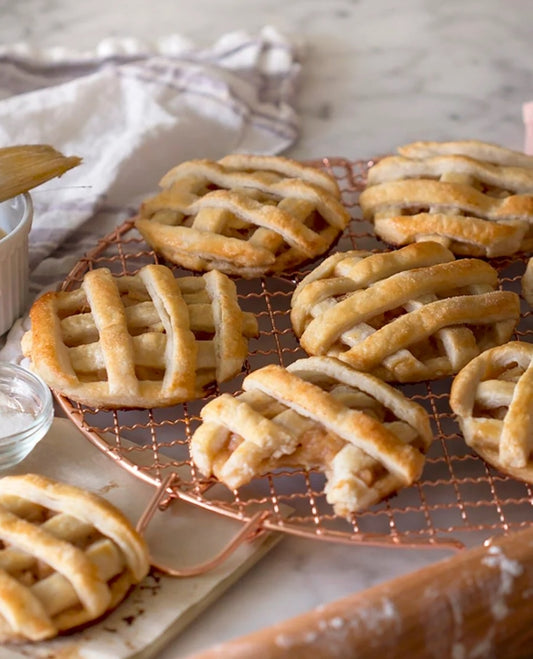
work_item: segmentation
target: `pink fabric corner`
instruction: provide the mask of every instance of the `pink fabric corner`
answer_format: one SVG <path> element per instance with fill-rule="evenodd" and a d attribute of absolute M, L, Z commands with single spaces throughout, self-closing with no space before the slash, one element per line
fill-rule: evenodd
<path fill-rule="evenodd" d="M 523 120 L 525 128 L 524 150 L 526 154 L 533 155 L 533 101 L 522 104 L 522 110 Z"/>

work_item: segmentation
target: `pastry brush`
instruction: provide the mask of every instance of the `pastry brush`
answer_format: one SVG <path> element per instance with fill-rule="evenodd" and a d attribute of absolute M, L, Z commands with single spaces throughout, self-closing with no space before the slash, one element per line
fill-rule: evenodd
<path fill-rule="evenodd" d="M 51 179 L 61 175 L 81 162 L 81 158 L 74 156 L 67 157 L 49 145 L 30 144 L 0 148 L 0 202 L 7 200 L 31 189 Z"/>

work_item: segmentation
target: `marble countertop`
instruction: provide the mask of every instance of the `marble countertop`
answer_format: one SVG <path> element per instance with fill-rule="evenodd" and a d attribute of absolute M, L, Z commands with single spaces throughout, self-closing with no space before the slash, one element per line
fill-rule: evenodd
<path fill-rule="evenodd" d="M 252 32 L 269 23 L 306 44 L 298 103 L 302 123 L 300 140 L 287 153 L 297 158 L 340 156 L 357 159 L 388 152 L 410 140 L 478 138 L 521 150 L 524 143 L 521 104 L 533 98 L 531 79 L 533 4 L 528 0 L 505 3 L 495 0 L 449 0 L 444 3 L 421 0 L 393 1 L 354 0 L 316 1 L 257 0 L 250 4 L 234 0 L 179 2 L 168 0 L 114 2 L 98 0 L 86 4 L 71 0 L 0 0 L 0 44 L 27 41 L 39 46 L 65 46 L 90 49 L 106 36 L 131 36 L 150 41 L 177 31 L 206 46 L 224 32 L 241 28 Z M 159 655 L 159 659 L 178 659 L 215 643 L 259 628 L 450 555 L 450 551 L 398 549 L 352 546 L 287 537 L 245 577 L 230 589 Z"/>
<path fill-rule="evenodd" d="M 268 23 L 303 41 L 306 47 L 299 97 L 302 132 L 300 141 L 289 153 L 295 157 L 340 156 L 362 158 L 390 151 L 401 143 L 416 139 L 474 138 L 496 141 L 515 149 L 523 146 L 521 104 L 533 97 L 530 66 L 532 50 L 529 21 L 533 8 L 528 0 L 514 0 L 512 4 L 491 0 L 450 0 L 445 3 L 417 0 L 396 3 L 392 0 L 338 0 L 329 3 L 322 0 L 259 0 L 244 5 L 238 0 L 195 0 L 194 4 L 169 0 L 127 0 L 125 12 L 123 4 L 96 0 L 88 4 L 71 0 L 0 0 L 0 43 L 28 41 L 36 45 L 64 45 L 79 49 L 90 49 L 107 36 L 131 36 L 148 41 L 176 32 L 186 35 L 199 44 L 208 45 L 225 32 L 241 29 L 253 32 Z"/>

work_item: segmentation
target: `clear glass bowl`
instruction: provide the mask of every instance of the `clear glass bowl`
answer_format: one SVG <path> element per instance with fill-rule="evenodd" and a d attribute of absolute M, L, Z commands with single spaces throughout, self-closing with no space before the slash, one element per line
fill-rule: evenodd
<path fill-rule="evenodd" d="M 5 362 L 0 362 L 0 472 L 8 469 L 24 459 L 44 436 L 50 428 L 54 414 L 53 402 L 51 392 L 47 385 L 36 375 L 21 366 Z"/>

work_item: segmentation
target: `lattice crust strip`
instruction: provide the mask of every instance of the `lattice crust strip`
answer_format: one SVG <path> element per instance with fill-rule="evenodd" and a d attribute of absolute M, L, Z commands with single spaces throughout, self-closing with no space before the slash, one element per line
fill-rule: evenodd
<path fill-rule="evenodd" d="M 490 535 L 511 530 L 533 521 L 533 492 L 530 485 L 507 476 L 484 461 L 466 443 L 449 404 L 451 378 L 394 386 L 428 412 L 434 439 L 428 451 L 420 479 L 384 501 L 347 518 L 336 514 L 326 499 L 326 477 L 319 469 L 284 466 L 232 491 L 205 477 L 191 460 L 190 439 L 201 423 L 200 410 L 216 393 L 241 394 L 245 374 L 271 364 L 287 366 L 306 356 L 292 328 L 289 315 L 291 298 L 295 288 L 320 262 L 315 262 L 289 275 L 235 281 L 241 308 L 257 317 L 259 332 L 258 341 L 252 340 L 244 371 L 230 382 L 219 385 L 213 393 L 200 400 L 177 405 L 168 409 L 97 411 L 66 398 L 59 398 L 66 412 L 92 442 L 138 476 L 155 484 L 159 484 L 170 470 L 179 473 L 181 496 L 197 505 L 241 519 L 249 519 L 260 508 L 268 514 L 264 527 L 313 538 L 352 543 L 365 543 L 404 546 L 434 546 L 476 543 Z M 364 219 L 358 204 L 359 194 L 365 187 L 368 168 L 373 162 L 326 159 L 319 163 L 338 183 L 344 204 L 351 210 L 352 219 L 334 251 L 364 250 L 371 253 L 388 248 L 375 238 L 373 225 Z M 116 274 L 135 273 L 144 265 L 157 259 L 134 228 L 132 221 L 126 221 L 120 229 L 99 243 L 98 247 L 75 267 L 64 285 L 65 291 L 78 288 L 87 270 L 96 267 L 107 267 Z M 497 272 L 502 290 L 520 294 L 526 260 L 519 254 L 489 261 Z M 512 337 L 527 342 L 533 342 L 533 315 L 525 299 L 520 297 L 520 319 Z M 177 275 L 187 274 L 176 268 Z"/>
<path fill-rule="evenodd" d="M 124 597 L 132 585 L 141 581 L 149 570 L 148 550 L 145 543 L 122 513 L 98 496 L 76 487 L 33 474 L 0 478 L 0 641 L 43 640 L 96 619 L 116 606 Z"/>
<path fill-rule="evenodd" d="M 31 330 L 23 337 L 23 349 L 35 369 L 56 391 L 93 407 L 164 407 L 203 396 L 206 385 L 228 380 L 239 372 L 248 353 L 248 338 L 257 335 L 257 323 L 252 313 L 243 313 L 239 306 L 235 284 L 224 274 L 213 270 L 202 277 L 183 277 L 178 280 L 167 266 L 151 264 L 143 266 L 136 274 L 113 276 L 109 268 L 102 267 L 86 272 L 80 287 L 74 291 L 48 292 L 36 301 L 30 310 Z"/>
<path fill-rule="evenodd" d="M 448 249 L 437 243 L 425 242 L 411 245 L 398 250 L 376 254 L 354 250 L 334 254 L 325 260 L 296 287 L 291 303 L 291 321 L 303 347 L 309 354 L 334 356 L 357 369 L 371 372 L 388 381 L 413 382 L 453 374 L 481 351 L 509 340 L 520 316 L 519 296 L 514 292 L 497 290 L 497 271 L 487 263 L 478 259 L 456 259 Z"/>
<path fill-rule="evenodd" d="M 456 412 L 466 442 L 486 460 L 500 470 L 528 482 L 533 482 L 533 462 L 531 458 L 531 448 L 533 432 L 533 343 L 515 341 L 486 351 L 467 364 L 453 382 L 450 398 L 451 407 Z"/>
<path fill-rule="evenodd" d="M 347 226 L 350 217 L 340 200 L 340 193 L 336 180 L 325 172 L 280 156 L 229 155 L 219 161 L 197 160 L 184 162 L 170 170 L 160 181 L 161 192 L 144 201 L 136 219 L 136 227 L 156 252 L 175 264 L 200 272 L 215 269 L 230 274 L 248 278 L 291 269 L 324 253 Z"/>
<path fill-rule="evenodd" d="M 367 188 L 361 195 L 360 202 L 365 218 L 373 221 L 377 235 L 384 241 L 394 245 L 402 245 L 422 240 L 436 240 L 460 255 L 496 257 L 532 250 L 533 246 L 533 158 L 507 149 L 475 141 L 444 143 L 414 143 L 398 148 L 399 155 L 385 157 L 370 170 Z"/>
<path fill-rule="evenodd" d="M 327 477 L 325 493 L 336 514 L 345 517 L 376 503 L 397 490 L 413 483 L 421 475 L 426 451 L 433 440 L 428 417 L 423 408 L 374 376 L 356 371 L 329 357 L 313 357 L 294 362 L 285 369 L 277 365 L 269 365 L 249 374 L 243 382 L 244 394 L 235 397 L 225 393 L 205 405 L 200 414 L 204 422 L 191 438 L 191 455 L 204 474 L 213 475 L 233 489 L 238 488 L 256 476 L 287 466 L 324 471 Z"/>

